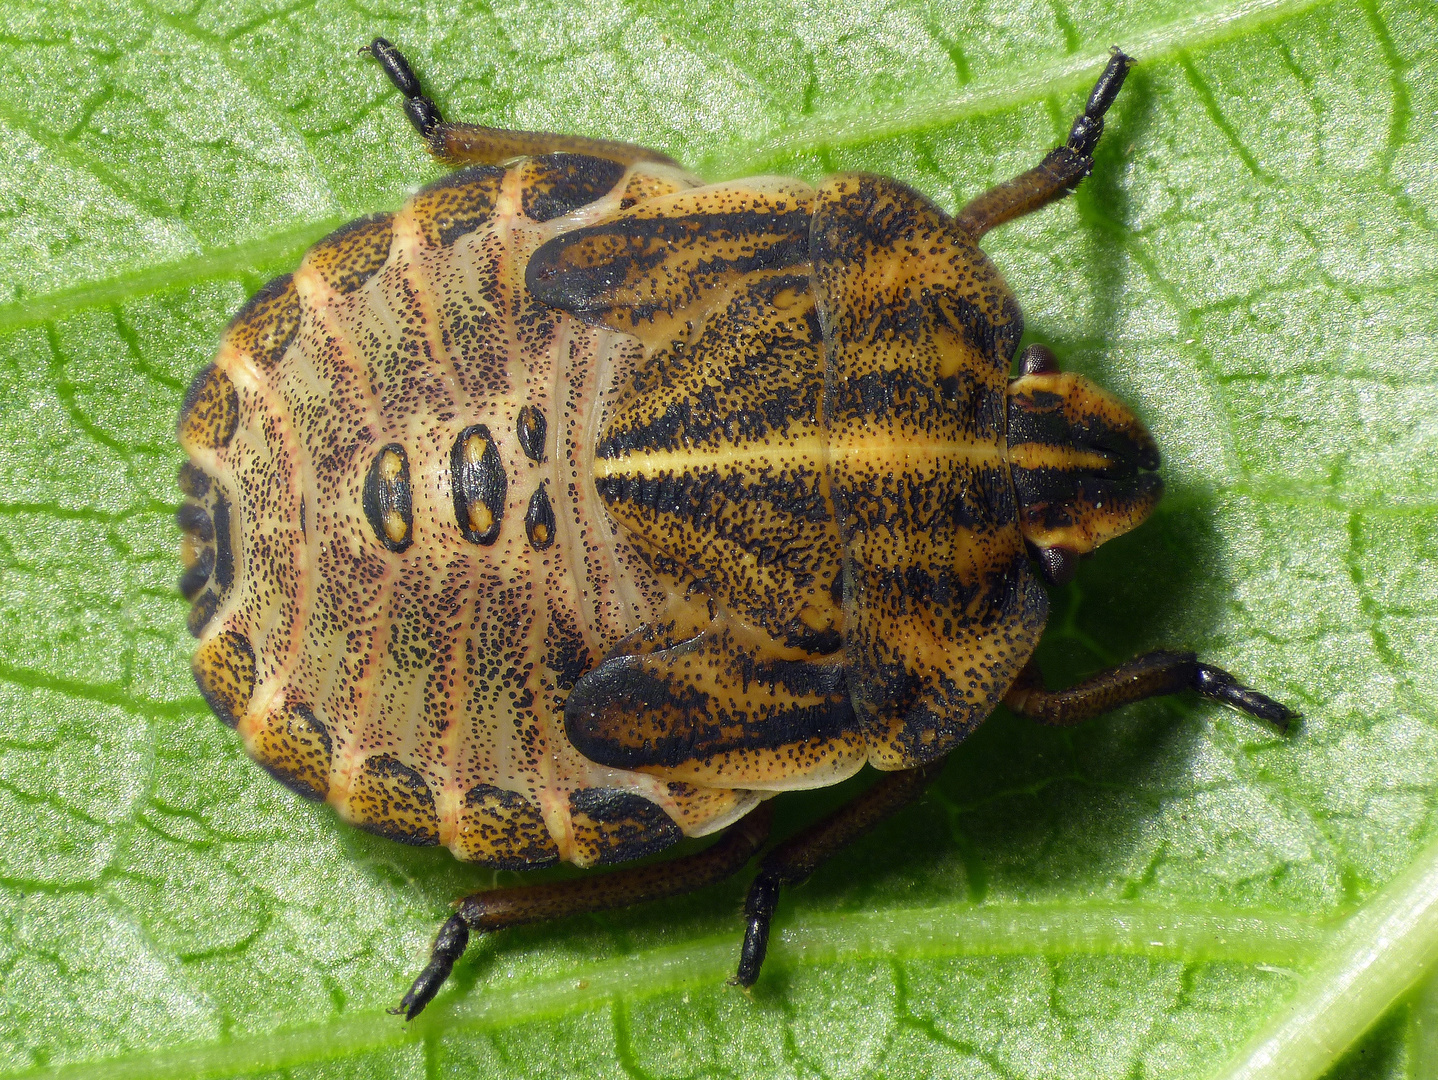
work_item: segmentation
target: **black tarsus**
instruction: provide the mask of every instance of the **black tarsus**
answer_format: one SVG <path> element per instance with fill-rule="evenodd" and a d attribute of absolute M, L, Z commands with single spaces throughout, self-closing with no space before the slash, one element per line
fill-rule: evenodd
<path fill-rule="evenodd" d="M 505 165 L 520 157 L 535 157 L 562 153 L 601 158 L 621 166 L 650 162 L 668 166 L 677 166 L 673 159 L 650 149 L 626 143 L 539 131 L 509 130 L 468 123 L 453 123 L 445 120 L 433 100 L 424 95 L 421 83 L 401 52 L 388 40 L 377 37 L 358 51 L 378 60 L 389 79 L 404 97 L 404 111 L 411 123 L 427 143 L 430 153 L 442 163 L 452 166 L 477 165 Z"/>
<path fill-rule="evenodd" d="M 1110 61 L 1094 86 L 1087 101 L 1084 112 L 1074 121 L 1067 143 L 1068 149 L 1083 157 L 1090 157 L 1102 134 L 1104 126 L 1104 117 L 1116 98 L 1134 61 L 1116 46 L 1110 49 Z"/>
<path fill-rule="evenodd" d="M 449 977 L 457 960 L 462 956 L 472 935 L 584 913 L 622 908 L 695 891 L 729 877 L 748 863 L 767 841 L 773 808 L 765 801 L 727 829 L 717 841 L 701 851 L 664 862 L 631 866 L 608 873 L 566 880 L 482 891 L 461 899 L 457 912 L 444 923 L 435 939 L 429 961 L 393 1013 L 413 1020 L 430 1002 Z"/>
<path fill-rule="evenodd" d="M 369 45 L 361 47 L 360 53 L 370 55 L 379 61 L 394 86 L 407 97 L 422 96 L 422 88 L 407 61 L 392 43 L 381 37 L 376 37 Z"/>
<path fill-rule="evenodd" d="M 869 830 L 918 798 L 942 765 L 942 758 L 928 765 L 885 773 L 878 782 L 812 825 L 770 850 L 762 859 L 745 902 L 746 931 L 735 976 L 729 982 L 746 989 L 756 982 L 766 955 L 771 923 L 782 886 L 802 883 L 822 863 Z"/>
<path fill-rule="evenodd" d="M 751 885 L 745 904 L 746 929 L 736 973 L 730 981 L 734 986 L 749 987 L 756 982 L 767 953 L 770 927 L 776 907 L 782 881 L 778 873 L 768 868 L 762 868 Z"/>
<path fill-rule="evenodd" d="M 1229 672 L 1200 662 L 1195 664 L 1192 687 L 1199 694 L 1270 723 L 1285 733 L 1299 714 L 1264 694 L 1240 683 Z"/>
<path fill-rule="evenodd" d="M 435 940 L 429 961 L 396 1008 L 388 1010 L 391 1014 L 404 1016 L 406 1020 L 413 1020 L 434 997 L 450 975 L 454 964 L 463 954 L 469 942 L 470 930 L 462 916 L 456 913 L 443 924 Z"/>
<path fill-rule="evenodd" d="M 407 117 L 419 133 L 427 139 L 432 139 L 435 130 L 443 121 L 440 111 L 431 99 L 423 95 L 421 84 L 405 58 L 391 42 L 381 37 L 376 37 L 370 44 L 360 49 L 361 54 L 368 54 L 378 60 L 391 82 L 406 98 L 404 107 Z"/>
<path fill-rule="evenodd" d="M 1093 171 L 1092 155 L 1104 130 L 1104 117 L 1118 95 L 1134 59 L 1115 46 L 1111 49 L 1109 62 L 1092 89 L 1082 114 L 1074 121 L 1067 142 L 1050 151 L 1036 167 L 995 186 L 967 203 L 955 217 L 958 225 L 976 239 L 995 227 L 1032 212 L 1071 193 Z"/>

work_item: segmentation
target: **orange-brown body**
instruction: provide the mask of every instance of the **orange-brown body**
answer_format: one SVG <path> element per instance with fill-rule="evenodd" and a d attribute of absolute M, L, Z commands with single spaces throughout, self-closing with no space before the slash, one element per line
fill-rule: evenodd
<path fill-rule="evenodd" d="M 328 800 L 351 822 L 406 842 L 447 845 L 461 858 L 509 868 L 622 861 L 728 825 L 774 791 L 835 783 L 868 762 L 889 771 L 936 761 L 992 710 L 1031 655 L 1047 612 L 1028 544 L 1086 550 L 1143 519 L 1159 494 L 1156 479 L 1132 468 L 1117 487 L 1104 479 L 1120 459 L 1157 465 L 1145 432 L 1119 404 L 1075 375 L 1008 377 L 1023 321 L 1002 278 L 958 223 L 898 183 L 843 175 L 818 187 L 778 177 L 707 186 L 671 166 L 560 154 L 465 170 L 420 192 L 400 211 L 345 226 L 249 303 L 189 393 L 178 430 L 191 461 L 182 474 L 196 680 L 219 716 L 237 728 L 249 753 L 302 795 Z M 1081 445 L 1085 423 L 1127 444 Z M 1032 430 L 1024 442 L 1010 440 L 1010 415 Z"/>
<path fill-rule="evenodd" d="M 397 1010 L 412 1019 L 436 996 L 473 933 L 679 894 L 733 874 L 766 844 L 773 792 L 834 784 L 869 763 L 888 774 L 831 814 L 768 850 L 749 887 L 736 983 L 758 979 L 779 892 L 919 794 L 947 754 L 999 703 L 1046 723 L 1070 724 L 1144 697 L 1190 690 L 1286 728 L 1294 713 L 1190 653 L 1153 651 L 1054 692 L 1030 660 L 1048 612 L 1042 584 L 1068 581 L 1078 556 L 1143 521 L 1161 494 L 1156 446 L 1126 407 L 1031 344 L 1010 376 L 1024 323 L 1004 280 L 976 244 L 987 230 L 1062 197 L 1082 181 L 1132 60 L 1115 48 L 1063 146 L 950 216 L 897 181 L 856 173 L 812 185 L 776 176 L 706 186 L 663 155 L 631 144 L 446 122 L 396 47 L 378 37 L 369 46 L 434 155 L 466 169 L 417 193 L 398 213 L 354 221 L 313 247 L 297 270 L 266 285 L 230 324 L 215 362 L 197 374 L 180 413 L 183 558 L 198 687 L 254 758 L 301 795 L 327 801 L 360 827 L 413 844 L 446 844 L 459 858 L 506 869 L 625 862 L 734 823 L 717 842 L 681 858 L 563 881 L 478 892 L 461 900 Z"/>

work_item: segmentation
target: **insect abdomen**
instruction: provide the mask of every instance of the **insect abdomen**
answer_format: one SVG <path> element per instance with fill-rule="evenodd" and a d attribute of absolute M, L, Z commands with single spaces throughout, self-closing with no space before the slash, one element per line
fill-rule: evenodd
<path fill-rule="evenodd" d="M 192 458 L 182 523 L 190 535 L 186 590 L 196 597 L 196 678 L 219 715 L 237 727 L 251 754 L 297 792 L 329 801 L 356 824 L 407 843 L 447 844 L 461 857 L 515 869 L 565 858 L 582 863 L 628 858 L 730 820 L 754 802 L 747 793 L 717 790 L 695 795 L 646 776 L 595 766 L 570 747 L 559 724 L 563 697 L 606 648 L 652 614 L 659 594 L 644 568 L 605 521 L 589 475 L 590 420 L 630 344 L 538 303 L 523 284 L 528 255 L 547 237 L 573 225 L 564 216 L 599 195 L 616 204 L 635 184 L 613 168 L 559 155 L 502 168 L 466 169 L 418 193 L 401 212 L 353 222 L 313 248 L 298 271 L 267 286 L 230 326 L 215 364 L 199 379 L 181 420 L 181 439 Z M 215 535 L 228 506 L 230 551 Z M 228 550 L 230 580 L 219 570 Z"/>

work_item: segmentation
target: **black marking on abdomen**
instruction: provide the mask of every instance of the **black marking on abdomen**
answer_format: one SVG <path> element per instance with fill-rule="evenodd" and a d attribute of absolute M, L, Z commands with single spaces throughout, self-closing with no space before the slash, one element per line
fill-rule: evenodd
<path fill-rule="evenodd" d="M 427 244 L 432 246 L 449 247 L 462 237 L 476 230 L 491 218 L 499 191 L 507 169 L 491 165 L 474 165 L 456 171 L 420 189 L 410 201 L 410 210 Z"/>
<path fill-rule="evenodd" d="M 215 555 L 213 548 L 207 546 L 201 550 L 195 563 L 184 571 L 179 580 L 179 589 L 185 600 L 193 600 L 208 581 L 214 569 Z"/>
<path fill-rule="evenodd" d="M 397 442 L 384 447 L 376 454 L 366 478 L 362 499 L 364 512 L 376 536 L 387 550 L 398 553 L 406 550 L 413 543 L 413 518 L 409 466 L 404 448 Z"/>
<path fill-rule="evenodd" d="M 232 320 L 225 334 L 226 340 L 251 357 L 261 369 L 270 369 L 282 358 L 297 334 L 301 319 L 301 304 L 290 273 L 270 280 L 252 296 Z"/>
<path fill-rule="evenodd" d="M 525 163 L 522 191 L 523 213 L 536 222 L 548 221 L 595 201 L 612 189 L 625 173 L 627 167 L 612 160 L 574 153 L 555 153 L 532 159 Z"/>
<path fill-rule="evenodd" d="M 220 605 L 219 596 L 210 588 L 204 592 L 193 604 L 187 617 L 187 628 L 193 637 L 198 638 L 216 613 Z"/>
<path fill-rule="evenodd" d="M 362 819 L 357 822 L 362 828 L 389 839 L 414 846 L 433 846 L 438 844 L 438 834 L 425 826 L 437 820 L 433 795 L 422 774 L 388 754 L 376 754 L 365 761 L 361 768 L 361 776 L 371 779 L 383 795 L 375 800 L 375 808 L 386 816 Z"/>
<path fill-rule="evenodd" d="M 183 493 L 197 499 L 203 499 L 210 489 L 210 478 L 206 473 L 191 462 L 187 461 L 180 466 L 178 477 L 178 485 Z"/>
<path fill-rule="evenodd" d="M 493 545 L 499 537 L 507 495 L 508 477 L 494 441 L 486 425 L 473 425 L 463 430 L 456 439 L 451 454 L 453 501 L 457 525 L 467 541 L 486 546 Z"/>
<path fill-rule="evenodd" d="M 559 852 L 538 809 L 521 794 L 481 782 L 470 788 L 463 800 L 464 809 L 479 812 L 471 817 L 471 827 L 475 827 L 476 818 L 482 841 L 487 841 L 489 849 L 482 860 L 483 865 L 506 870 L 536 869 L 559 862 Z"/>
<path fill-rule="evenodd" d="M 546 664 L 555 675 L 555 682 L 560 690 L 571 691 L 578 681 L 591 667 L 592 659 L 583 635 L 571 611 L 563 605 L 550 602 L 549 625 L 546 637 Z"/>
<path fill-rule="evenodd" d="M 393 233 L 391 213 L 377 213 L 348 222 L 317 243 L 306 256 L 305 265 L 315 271 L 340 295 L 348 295 L 357 291 L 377 273 L 387 260 Z M 278 279 L 268 287 L 273 287 L 285 279 Z"/>
<path fill-rule="evenodd" d="M 547 433 L 547 418 L 542 411 L 531 405 L 525 405 L 519 411 L 516 424 L 516 433 L 522 450 L 533 462 L 542 463 L 545 456 L 545 445 Z"/>
<path fill-rule="evenodd" d="M 526 533 L 530 544 L 537 551 L 545 550 L 553 544 L 556 530 L 556 521 L 553 509 L 547 494 L 547 481 L 534 492 L 530 499 L 525 518 Z"/>
<path fill-rule="evenodd" d="M 213 539 L 213 525 L 209 515 L 202 506 L 194 503 L 184 503 L 176 510 L 176 523 L 182 530 L 191 534 L 198 540 L 207 543 Z"/>
<path fill-rule="evenodd" d="M 214 574 L 215 583 L 223 591 L 227 591 L 232 585 L 234 576 L 229 504 L 225 497 L 217 492 L 212 512 L 215 535 L 216 552 Z"/>
<path fill-rule="evenodd" d="M 294 732 L 297 728 L 300 739 L 307 737 L 322 749 L 323 768 L 318 771 L 327 777 L 333 752 L 332 738 L 326 725 L 318 719 L 306 704 L 297 702 L 287 706 L 285 724 Z M 289 767 L 274 761 L 261 760 L 260 764 L 278 781 L 290 790 L 309 801 L 324 802 L 328 789 L 319 789 L 305 776 L 300 762 L 291 761 Z"/>
<path fill-rule="evenodd" d="M 602 829 L 602 841 L 597 844 L 599 865 L 631 861 L 669 847 L 683 837 L 680 829 L 662 808 L 639 795 L 621 789 L 601 788 L 582 788 L 570 792 L 570 809 L 572 818 L 587 818 Z"/>

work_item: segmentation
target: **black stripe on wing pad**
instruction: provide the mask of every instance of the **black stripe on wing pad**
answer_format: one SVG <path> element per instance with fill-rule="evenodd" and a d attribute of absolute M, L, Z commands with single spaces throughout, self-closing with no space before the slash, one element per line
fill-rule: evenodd
<path fill-rule="evenodd" d="M 636 322 L 652 318 L 656 312 L 676 310 L 692 300 L 706 278 L 800 265 L 808 260 L 809 212 L 797 209 L 782 214 L 740 211 L 653 218 L 630 218 L 575 230 L 549 240 L 532 255 L 525 270 L 526 286 L 542 303 L 583 315 L 614 307 L 627 307 Z M 693 272 L 694 283 L 674 290 L 656 289 L 650 302 L 620 302 L 617 297 L 627 284 L 639 284 L 684 251 L 733 243 L 746 253 L 733 259 L 715 255 L 702 261 Z"/>
<path fill-rule="evenodd" d="M 821 702 L 781 702 L 750 714 L 729 708 L 682 680 L 666 677 L 663 661 L 650 657 L 614 657 L 580 680 L 565 706 L 565 727 L 570 740 L 581 753 L 600 764 L 623 768 L 654 767 L 669 768 L 742 750 L 771 750 L 811 740 L 831 740 L 856 730 L 857 721 L 847 692 L 842 664 L 810 664 L 802 661 L 756 662 L 743 671 L 736 691 L 748 691 L 753 683 L 776 688 L 788 697 L 826 696 Z"/>

